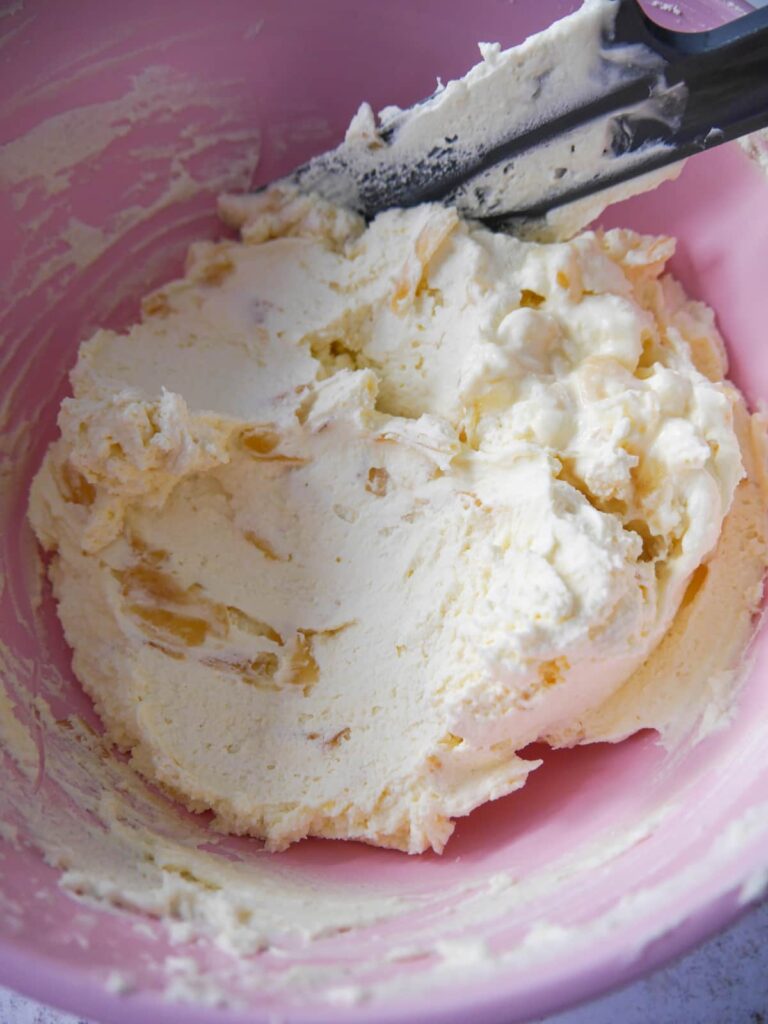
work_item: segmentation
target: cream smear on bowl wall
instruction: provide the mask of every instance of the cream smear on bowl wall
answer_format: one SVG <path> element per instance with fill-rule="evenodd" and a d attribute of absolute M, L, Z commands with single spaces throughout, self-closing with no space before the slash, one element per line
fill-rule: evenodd
<path fill-rule="evenodd" d="M 33 523 L 54 558 L 54 580 L 76 668 L 111 731 L 106 738 L 84 699 L 73 716 L 64 659 L 35 661 L 37 637 L 55 628 L 40 563 L 27 533 L 6 592 L 22 625 L 22 643 L 3 649 L 3 746 L 13 763 L 2 798 L 5 839 L 42 849 L 67 890 L 89 903 L 138 910 L 170 924 L 129 924 L 178 941 L 210 936 L 158 960 L 152 984 L 176 998 L 247 1005 L 254 998 L 300 1004 L 316 995 L 336 1007 L 445 983 L 459 964 L 487 976 L 581 953 L 629 922 L 650 921 L 676 892 L 699 884 L 766 827 L 759 809 L 750 809 L 712 844 L 708 859 L 608 904 L 589 923 L 555 913 L 564 880 L 589 875 L 635 850 L 684 804 L 653 802 L 593 838 L 574 829 L 573 849 L 520 877 L 501 865 L 465 876 L 452 868 L 421 886 L 389 878 L 329 876 L 216 831 L 255 832 L 277 849 L 307 833 L 358 838 L 415 852 L 450 845 L 451 817 L 520 786 L 537 760 L 514 755 L 532 740 L 618 739 L 644 727 L 658 728 L 676 758 L 729 718 L 739 656 L 749 639 L 765 561 L 762 422 L 749 417 L 736 390 L 722 382 L 726 359 L 710 314 L 663 274 L 673 243 L 617 231 L 544 246 L 491 236 L 436 208 L 386 215 L 368 229 L 332 207 L 269 193 L 266 198 L 222 200 L 224 215 L 242 231 L 243 241 L 194 246 L 186 279 L 152 294 L 132 338 L 100 332 L 82 350 L 58 440 L 32 493 Z M 60 232 L 29 236 L 54 295 L 98 263 L 103 248 L 175 201 L 178 216 L 155 237 L 191 237 L 210 192 L 246 188 L 256 160 L 254 132 L 234 117 L 221 129 L 229 148 L 206 159 L 206 133 L 191 130 L 169 166 L 160 150 L 141 153 L 149 193 L 104 229 L 73 220 Z M 54 120 L 11 154 L 19 203 L 43 189 L 52 212 L 79 172 L 139 120 L 194 102 L 186 86 L 153 70 L 100 112 Z M 213 830 L 146 785 L 111 740 L 133 749 L 138 769 L 198 811 L 214 808 Z M 37 414 L 30 404 L 3 441 L 10 456 L 28 447 Z M 578 608 L 566 653 L 554 595 Z M 132 989 L 141 972 L 127 968 L 105 976 L 112 989 Z M 199 735 L 199 701 L 227 686 L 228 699 L 211 703 Z M 387 704 L 378 672 L 403 681 Z M 11 516 L 24 510 L 21 489 L 7 487 Z M 247 582 L 259 575 L 265 604 L 255 607 Z M 23 926 L 24 908 L 9 894 L 5 910 Z M 91 329 L 97 325 L 101 282 L 94 276 Z M 224 103 L 209 110 L 212 146 Z M 638 929 L 637 951 L 654 937 L 653 926 Z M 363 929 L 370 954 L 351 956 Z M 263 721 L 261 737 L 246 725 L 249 714 Z M 749 898 L 759 889 L 759 871 L 743 890 Z M 258 755 L 278 735 L 269 762 Z M 377 588 L 365 578 L 373 558 Z"/>

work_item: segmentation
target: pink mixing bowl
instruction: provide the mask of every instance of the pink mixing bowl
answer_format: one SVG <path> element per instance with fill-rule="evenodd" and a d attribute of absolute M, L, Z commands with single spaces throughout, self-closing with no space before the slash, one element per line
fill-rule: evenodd
<path fill-rule="evenodd" d="M 35 723 L 34 696 L 43 694 L 61 716 L 75 711 L 96 722 L 75 678 L 47 588 L 39 604 L 29 565 L 34 546 L 25 513 L 29 483 L 51 438 L 78 342 L 100 324 L 121 328 L 136 318 L 140 294 L 179 273 L 188 243 L 222 233 L 213 208 L 216 193 L 267 181 L 338 139 L 360 101 L 407 104 L 433 91 L 435 79 L 459 76 L 475 61 L 478 39 L 512 44 L 574 7 L 565 0 L 417 0 L 221 0 L 178 3 L 28 0 L 7 6 L 0 24 L 4 81 L 0 110 L 2 275 L 0 566 L 0 666 L 14 665 L 13 705 L 20 720 Z M 648 732 L 623 743 L 549 753 L 523 792 L 482 808 L 460 823 L 445 855 L 414 858 L 349 843 L 307 841 L 278 856 L 287 873 L 339 891 L 407 894 L 424 908 L 351 934 L 333 934 L 278 957 L 265 952 L 276 975 L 302 965 L 348 965 L 356 984 L 238 991 L 234 1007 L 168 1003 L 168 983 L 182 955 L 200 975 L 201 998 L 229 979 L 232 959 L 203 939 L 189 948 L 172 944 L 162 924 L 78 903 L 58 887 L 58 873 L 10 826 L 0 844 L 0 983 L 103 1022 L 373 1021 L 520 1021 L 555 1010 L 627 981 L 677 955 L 733 919 L 768 884 L 768 634 L 762 629 L 754 641 L 749 669 L 732 723 L 686 751 L 668 754 Z M 677 235 L 681 242 L 672 267 L 689 291 L 714 307 L 731 351 L 733 377 L 755 406 L 768 392 L 765 351 L 768 181 L 738 147 L 729 146 L 692 160 L 679 180 L 609 212 L 604 222 Z M 38 722 L 39 771 L 27 794 L 31 803 L 57 799 L 58 763 Z M 227 840 L 220 855 L 258 859 L 257 841 Z M 710 3 L 688 5 L 686 27 L 695 28 L 719 13 Z M 0 799 L 0 818 L 13 825 L 16 809 Z M 468 913 L 475 894 L 487 894 L 484 912 Z M 437 938 L 453 941 L 452 956 L 434 949 Z M 472 964 L 480 939 L 492 957 Z M 415 943 L 415 959 L 391 952 Z M 193 821 L 203 838 L 207 821 Z"/>

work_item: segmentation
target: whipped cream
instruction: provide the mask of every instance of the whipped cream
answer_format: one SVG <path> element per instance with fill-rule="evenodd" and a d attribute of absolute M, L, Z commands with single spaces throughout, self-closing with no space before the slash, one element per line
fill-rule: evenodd
<path fill-rule="evenodd" d="M 256 196 L 223 198 L 222 215 L 241 232 L 241 242 L 200 243 L 191 249 L 186 276 L 145 299 L 143 320 L 124 336 L 101 330 L 83 345 L 60 416 L 61 432 L 34 483 L 29 513 L 39 540 L 53 555 L 50 572 L 75 667 L 115 743 L 130 751 L 136 768 L 196 810 L 214 809 L 219 829 L 261 836 L 275 850 L 307 835 L 353 838 L 414 853 L 444 847 L 457 816 L 518 788 L 538 763 L 517 754 L 537 738 L 561 745 L 622 736 L 639 727 L 633 703 L 608 727 L 598 709 L 621 689 L 666 634 L 690 586 L 698 586 L 744 471 L 733 417 L 743 400 L 724 380 L 725 356 L 711 313 L 663 273 L 675 243 L 626 231 L 590 232 L 564 243 L 542 244 L 491 233 L 436 205 L 382 214 L 367 228 L 354 214 L 288 190 L 273 189 Z"/>

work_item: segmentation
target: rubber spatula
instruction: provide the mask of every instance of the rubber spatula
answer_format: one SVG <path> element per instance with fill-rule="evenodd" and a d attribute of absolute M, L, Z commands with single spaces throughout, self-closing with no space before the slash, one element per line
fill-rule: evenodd
<path fill-rule="evenodd" d="M 513 52 L 523 55 L 510 62 L 491 47 L 481 75 L 474 72 L 412 108 L 386 110 L 377 125 L 369 111 L 369 131 L 350 131 L 339 148 L 315 157 L 286 179 L 300 188 L 354 209 L 370 218 L 385 209 L 430 201 L 455 205 L 464 216 L 513 231 L 553 210 L 768 125 L 768 8 L 757 10 L 711 31 L 689 33 L 670 30 L 652 22 L 635 0 L 588 0 L 581 9 Z M 571 67 L 585 72 L 563 92 L 564 70 Z M 530 58 L 535 44 L 544 49 L 545 57 Z"/>

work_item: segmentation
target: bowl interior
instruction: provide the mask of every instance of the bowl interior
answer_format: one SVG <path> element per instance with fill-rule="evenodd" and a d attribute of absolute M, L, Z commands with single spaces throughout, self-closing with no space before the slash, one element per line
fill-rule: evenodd
<path fill-rule="evenodd" d="M 227 838 L 212 853 L 345 901 L 391 908 L 361 929 L 331 933 L 308 946 L 286 939 L 282 955 L 253 954 L 244 972 L 227 953 L 203 939 L 180 952 L 165 926 L 76 902 L 58 886 L 59 872 L 40 857 L 27 808 L 64 830 L 78 828 L 74 790 L 103 783 L 73 768 L 70 742 L 39 713 L 42 698 L 58 720 L 76 712 L 98 732 L 99 722 L 71 672 L 69 655 L 24 517 L 29 483 L 50 440 L 78 343 L 100 324 L 120 329 L 136 318 L 140 294 L 179 273 L 188 243 L 223 233 L 213 214 L 216 193 L 267 181 L 337 140 L 360 101 L 406 104 L 432 91 L 436 72 L 445 80 L 462 74 L 475 59 L 478 38 L 511 44 L 573 8 L 573 3 L 507 4 L 492 0 L 379 4 L 340 0 L 319 4 L 221 0 L 213 17 L 207 4 L 163 5 L 137 0 L 122 11 L 93 0 L 67 6 L 32 0 L 9 19 L 7 57 L 17 87 L 0 109 L 0 132 L 7 145 L 0 167 L 7 186 L 0 197 L 3 296 L 0 407 L 2 475 L 0 550 L 0 719 L 7 781 L 0 795 L 0 945 L 0 980 L 104 1020 L 134 1019 L 139 1003 L 158 1021 L 214 1019 L 218 1009 L 168 1007 L 158 999 L 170 984 L 204 969 L 196 997 L 215 1004 L 224 992 L 245 1009 L 227 1011 L 227 1019 L 255 1020 L 290 1010 L 293 1019 L 465 1019 L 470 1003 L 490 1020 L 531 1017 L 650 966 L 733 913 L 740 899 L 756 894 L 764 867 L 768 769 L 764 723 L 768 714 L 768 639 L 759 632 L 734 722 L 697 744 L 669 754 L 649 732 L 622 743 L 564 751 L 530 750 L 545 761 L 522 792 L 480 809 L 460 823 L 444 855 L 413 858 L 352 843 L 306 841 L 266 860 L 257 841 Z M 672 268 L 690 292 L 714 307 L 731 353 L 733 377 L 754 405 L 768 394 L 768 363 L 763 356 L 768 250 L 768 183 L 733 145 L 694 159 L 677 181 L 607 212 L 603 222 L 678 236 L 680 243 Z M 31 770 L 24 774 L 7 750 L 18 748 L 9 715 L 29 731 Z M 188 837 L 206 844 L 208 818 L 177 814 Z M 476 981 L 456 976 L 456 959 L 475 968 Z M 123 987 L 139 993 L 122 1002 L 114 992 Z M 691 28 L 706 6 L 692 5 Z M 373 1000 L 355 1006 L 367 985 Z"/>

